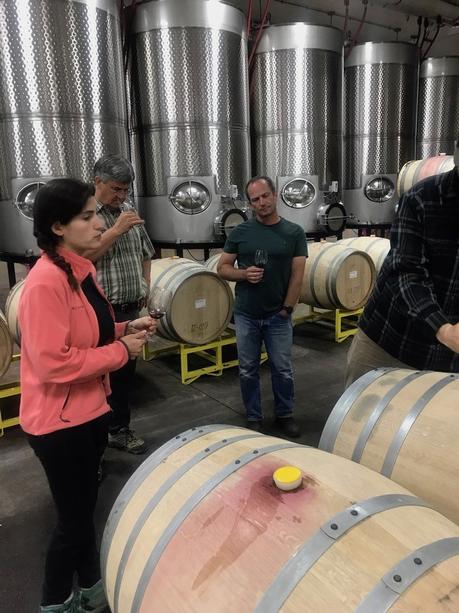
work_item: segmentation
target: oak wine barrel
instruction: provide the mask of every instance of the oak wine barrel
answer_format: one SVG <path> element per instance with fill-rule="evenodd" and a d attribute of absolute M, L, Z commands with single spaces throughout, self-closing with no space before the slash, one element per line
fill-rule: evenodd
<path fill-rule="evenodd" d="M 369 372 L 358 379 L 346 390 L 334 407 L 325 426 L 319 445 L 321 449 L 354 460 L 393 480 L 429 502 L 444 515 L 459 524 L 459 412 L 458 408 L 459 388 L 459 376 L 455 374 L 427 371 L 381 368 Z"/>
<path fill-rule="evenodd" d="M 13 342 L 8 326 L 7 321 L 2 311 L 0 311 L 0 378 L 6 373 L 8 369 L 11 362 L 13 351 Z"/>
<path fill-rule="evenodd" d="M 367 253 L 371 258 L 374 264 L 377 275 L 381 269 L 385 259 L 390 250 L 390 240 L 386 238 L 373 236 L 362 236 L 360 237 L 353 237 L 339 240 L 339 243 L 343 244 Z"/>
<path fill-rule="evenodd" d="M 109 604 L 113 613 L 220 613 L 250 611 L 261 613 L 309 611 L 376 613 L 388 610 L 442 612 L 458 610 L 459 527 L 402 487 L 360 465 L 322 451 L 241 428 L 219 425 L 197 427 L 175 437 L 152 454 L 133 474 L 114 503 L 104 532 L 101 555 L 102 575 Z M 302 470 L 302 482 L 298 488 L 285 493 L 273 485 L 273 472 L 286 464 Z"/>
<path fill-rule="evenodd" d="M 401 169 L 398 175 L 397 182 L 397 189 L 399 196 L 411 189 L 415 184 L 428 177 L 446 172 L 450 170 L 454 167 L 454 160 L 452 155 L 441 155 L 418 160 L 408 161 Z"/>
<path fill-rule="evenodd" d="M 206 268 L 210 270 L 215 273 L 217 273 L 217 267 L 222 253 L 217 253 L 209 258 L 205 263 Z M 233 296 L 233 299 L 235 296 L 235 289 L 236 283 L 234 282 L 225 281 L 228 285 Z M 235 262 L 235 266 L 237 269 L 237 262 Z"/>
<path fill-rule="evenodd" d="M 184 343 L 198 345 L 210 342 L 222 334 L 227 326 L 232 314 L 233 298 L 228 284 L 214 273 L 201 264 L 184 258 L 172 257 L 162 259 L 152 260 L 151 267 L 151 291 L 156 287 L 165 287 L 171 290 L 172 296 L 165 315 L 158 323 L 157 332 L 165 338 Z"/>
<path fill-rule="evenodd" d="M 20 346 L 21 340 L 21 336 L 17 314 L 20 299 L 25 281 L 24 279 L 15 284 L 8 294 L 5 306 L 5 313 L 11 335 L 16 343 Z"/>
<path fill-rule="evenodd" d="M 371 258 L 367 253 L 342 244 L 338 242 L 308 242 L 308 253 L 299 301 L 306 304 L 327 309 L 341 309 L 349 311 L 362 307 L 367 301 L 373 288 L 376 276 L 375 267 Z"/>

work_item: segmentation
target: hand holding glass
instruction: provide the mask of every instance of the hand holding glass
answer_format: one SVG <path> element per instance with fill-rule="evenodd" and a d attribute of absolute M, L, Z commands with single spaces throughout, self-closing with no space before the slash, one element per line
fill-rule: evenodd
<path fill-rule="evenodd" d="M 148 299 L 147 308 L 149 314 L 152 318 L 160 320 L 166 313 L 171 299 L 171 290 L 167 288 L 161 287 L 154 287 L 151 291 Z"/>

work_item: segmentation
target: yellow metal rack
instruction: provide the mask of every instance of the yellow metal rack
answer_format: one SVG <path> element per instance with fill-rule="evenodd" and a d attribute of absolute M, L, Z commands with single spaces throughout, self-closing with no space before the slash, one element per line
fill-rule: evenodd
<path fill-rule="evenodd" d="M 4 398 L 10 397 L 21 393 L 19 382 L 11 382 L 0 385 L 0 400 Z M 4 419 L 3 418 L 1 410 L 1 402 L 0 405 L 0 437 L 4 435 L 4 429 L 10 427 L 14 426 L 19 424 L 19 416 L 16 417 Z M 16 354 L 12 356 L 12 361 L 18 361 L 20 358 L 20 354 Z"/>
<path fill-rule="evenodd" d="M 358 329 L 358 320 L 364 308 L 362 308 L 351 311 L 346 311 L 338 309 L 334 310 L 325 310 L 310 306 L 310 312 L 306 315 L 302 315 L 297 318 L 294 318 L 294 325 L 307 321 L 327 321 L 333 323 L 335 334 L 335 342 L 341 342 L 350 336 L 355 335 Z"/>
<path fill-rule="evenodd" d="M 154 342 L 145 344 L 143 351 L 143 359 L 149 361 L 162 354 L 171 353 L 177 353 L 180 355 L 181 374 L 181 383 L 186 385 L 193 382 L 203 375 L 220 376 L 224 370 L 238 365 L 238 359 L 228 360 L 224 361 L 223 356 L 223 348 L 227 346 L 236 345 L 236 338 L 234 332 L 230 330 L 226 330 L 222 336 L 212 342 L 202 345 L 191 345 L 180 343 L 176 343 L 155 337 Z M 210 365 L 195 369 L 190 369 L 188 360 L 190 355 L 197 355 L 205 359 Z M 267 360 L 267 356 L 266 352 L 262 352 L 260 358 L 261 363 Z"/>

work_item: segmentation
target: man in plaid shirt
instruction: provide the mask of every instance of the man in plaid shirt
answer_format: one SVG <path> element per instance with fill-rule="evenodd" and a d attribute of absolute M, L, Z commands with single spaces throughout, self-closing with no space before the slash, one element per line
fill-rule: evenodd
<path fill-rule="evenodd" d="M 102 234 L 100 248 L 86 255 L 95 262 L 98 280 L 114 310 L 116 322 L 129 321 L 138 317 L 139 311 L 144 305 L 149 292 L 151 263 L 154 253 L 154 249 L 145 229 L 143 220 L 139 217 L 132 204 L 126 201 L 134 176 L 133 168 L 130 162 L 119 155 L 111 154 L 101 157 L 96 163 L 94 169 L 97 206 L 97 214 L 103 219 L 106 229 Z M 144 453 L 146 449 L 145 442 L 130 429 L 130 392 L 133 386 L 136 361 L 131 359 L 125 366 L 110 374 L 112 393 L 108 400 L 112 410 L 109 432 L 109 445 L 135 454 Z"/>
<path fill-rule="evenodd" d="M 354 338 L 347 357 L 346 387 L 368 371 L 380 367 L 392 367 L 449 372 L 459 372 L 459 162 L 459 136 L 455 149 L 455 168 L 449 172 L 431 177 L 417 184 L 401 198 L 391 230 L 391 249 L 380 272 L 372 295 L 359 322 L 360 329 Z"/>

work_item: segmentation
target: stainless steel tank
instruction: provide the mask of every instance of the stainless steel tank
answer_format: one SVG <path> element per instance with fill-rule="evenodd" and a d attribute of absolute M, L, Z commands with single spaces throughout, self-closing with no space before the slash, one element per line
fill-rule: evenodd
<path fill-rule="evenodd" d="M 139 202 L 150 236 L 157 242 L 212 242 L 218 240 L 215 229 L 227 201 L 236 209 L 233 184 L 241 192 L 250 176 L 250 165 L 247 57 L 244 14 L 227 4 L 209 0 L 155 0 L 137 7 L 131 73 L 133 105 L 135 110 L 132 147 L 137 178 L 136 187 Z"/>
<path fill-rule="evenodd" d="M 40 184 L 60 176 L 72 176 L 90 181 L 95 160 L 105 153 L 127 154 L 126 108 L 121 38 L 116 0 L 1 0 L 0 8 L 0 251 L 20 255 L 39 253 L 33 234 L 32 207 L 34 193 Z"/>
<path fill-rule="evenodd" d="M 278 195 L 278 211 L 281 216 L 299 224 L 308 232 L 332 232 L 341 228 L 344 222 L 343 209 L 339 202 L 339 192 L 341 188 L 343 33 L 337 28 L 301 23 L 272 26 L 266 29 L 257 48 L 253 74 L 252 111 L 255 139 L 254 144 L 257 174 L 270 176 L 276 184 Z"/>
<path fill-rule="evenodd" d="M 414 158 L 415 148 L 416 110 L 418 67 L 418 49 L 413 45 L 406 43 L 375 43 L 369 42 L 355 46 L 345 61 L 344 130 L 344 203 L 347 213 L 355 216 L 350 222 L 357 225 L 374 224 L 388 224 L 392 221 L 397 200 L 396 185 L 397 174 L 404 163 Z"/>
<path fill-rule="evenodd" d="M 455 140 L 459 134 L 459 56 L 428 58 L 421 64 L 419 86 L 417 141 L 416 152 L 417 159 L 422 159 L 443 153 L 448 154 L 453 154 Z"/>

